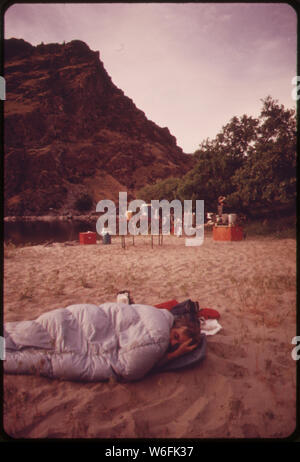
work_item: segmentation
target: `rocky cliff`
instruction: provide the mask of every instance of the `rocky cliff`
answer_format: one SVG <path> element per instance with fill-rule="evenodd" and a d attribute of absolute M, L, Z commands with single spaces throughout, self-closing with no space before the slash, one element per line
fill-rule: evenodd
<path fill-rule="evenodd" d="M 86 194 L 92 198 L 91 211 L 99 200 L 106 198 L 117 200 L 119 191 L 128 191 L 129 199 L 134 197 L 136 191 L 144 185 L 169 176 L 181 176 L 190 166 L 190 157 L 184 154 L 167 128 L 161 128 L 147 118 L 122 91 L 115 86 L 99 58 L 99 52 L 91 51 L 85 43 L 76 40 L 66 44 L 42 44 L 35 47 L 21 39 L 10 39 L 5 41 L 5 59 L 6 97 L 4 114 L 5 122 L 5 215 L 37 215 L 46 214 L 52 209 L 57 213 L 74 210 L 76 201 Z"/>

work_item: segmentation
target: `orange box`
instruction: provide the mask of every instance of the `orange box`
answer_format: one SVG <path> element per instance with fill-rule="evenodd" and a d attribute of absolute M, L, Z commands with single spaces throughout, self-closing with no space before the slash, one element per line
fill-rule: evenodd
<path fill-rule="evenodd" d="M 80 244 L 96 244 L 96 238 L 97 234 L 94 232 L 87 232 L 83 233 L 79 233 L 79 240 Z"/>
<path fill-rule="evenodd" d="M 241 227 L 237 226 L 214 226 L 213 229 L 213 239 L 217 241 L 239 241 L 243 239 L 243 230 Z"/>

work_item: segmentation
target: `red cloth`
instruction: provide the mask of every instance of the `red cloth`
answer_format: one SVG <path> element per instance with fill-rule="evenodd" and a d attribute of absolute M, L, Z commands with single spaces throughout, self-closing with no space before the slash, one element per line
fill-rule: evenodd
<path fill-rule="evenodd" d="M 170 310 L 179 303 L 178 302 L 178 301 L 174 299 L 173 300 L 167 301 L 160 304 L 154 305 L 154 306 L 158 308 Z"/>
<path fill-rule="evenodd" d="M 210 308 L 203 308 L 202 310 L 201 308 L 198 314 L 198 317 L 202 317 L 206 319 L 219 319 L 220 317 L 220 315 L 218 311 Z"/>

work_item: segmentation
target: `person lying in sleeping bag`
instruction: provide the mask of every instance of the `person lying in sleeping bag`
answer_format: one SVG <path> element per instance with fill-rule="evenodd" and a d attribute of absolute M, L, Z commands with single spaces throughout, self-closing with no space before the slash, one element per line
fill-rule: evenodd
<path fill-rule="evenodd" d="M 65 380 L 94 381 L 108 380 L 112 376 L 118 380 L 130 381 L 140 379 L 153 368 L 158 361 L 162 360 L 167 362 L 193 350 L 197 345 L 197 331 L 180 319 L 176 319 L 168 310 L 159 310 L 151 306 L 138 304 L 130 305 L 119 303 L 105 303 L 100 305 L 84 304 L 70 306 L 46 312 L 34 320 L 5 323 L 4 334 L 6 345 L 6 358 L 4 362 L 5 373 L 22 374 L 36 374 Z"/>

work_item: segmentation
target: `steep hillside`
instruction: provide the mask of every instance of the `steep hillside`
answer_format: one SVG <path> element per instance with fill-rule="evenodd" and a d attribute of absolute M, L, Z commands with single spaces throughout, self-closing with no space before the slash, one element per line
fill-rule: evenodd
<path fill-rule="evenodd" d="M 171 176 L 181 176 L 191 165 L 190 157 L 182 152 L 167 128 L 161 128 L 147 118 L 122 91 L 115 86 L 99 58 L 99 52 L 91 51 L 85 43 L 76 40 L 66 44 L 42 44 L 35 47 L 21 39 L 10 39 L 5 41 L 5 72 L 7 96 L 5 104 L 5 215 L 44 215 L 52 208 L 58 213 L 74 210 L 75 201 L 86 193 L 93 198 L 93 205 L 103 198 L 118 199 L 118 191 L 128 191 L 128 197 L 132 198 L 137 189 L 160 178 Z"/>

